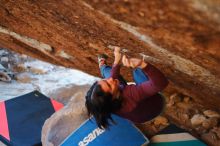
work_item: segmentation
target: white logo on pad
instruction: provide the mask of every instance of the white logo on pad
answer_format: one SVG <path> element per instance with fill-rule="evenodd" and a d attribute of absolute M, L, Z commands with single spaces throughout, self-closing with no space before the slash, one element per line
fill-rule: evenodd
<path fill-rule="evenodd" d="M 84 139 L 78 143 L 78 146 L 86 146 L 91 142 L 105 131 L 105 130 L 98 128 L 94 129 L 90 134 L 89 132 L 88 136 L 84 137 Z"/>

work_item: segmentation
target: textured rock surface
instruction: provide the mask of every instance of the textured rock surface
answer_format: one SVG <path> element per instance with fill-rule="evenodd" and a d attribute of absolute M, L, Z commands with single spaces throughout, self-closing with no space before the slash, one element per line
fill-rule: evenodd
<path fill-rule="evenodd" d="M 212 117 L 215 118 L 220 118 L 220 115 L 215 111 L 209 110 L 207 110 L 203 112 L 205 116 L 212 118 Z"/>
<path fill-rule="evenodd" d="M 206 119 L 205 116 L 197 114 L 193 116 L 191 120 L 191 124 L 194 126 L 198 126 L 202 124 Z"/>
<path fill-rule="evenodd" d="M 219 146 L 220 142 L 220 137 L 217 136 L 218 130 L 220 126 L 218 115 L 220 113 L 215 111 L 209 110 L 207 110 L 205 105 L 202 105 L 197 102 L 196 102 L 193 98 L 189 97 L 186 98 L 190 98 L 190 100 L 186 102 L 186 100 L 181 101 L 176 104 L 174 104 L 171 106 L 167 106 L 164 116 L 169 119 L 169 123 L 174 123 L 180 127 L 187 130 L 188 131 L 193 135 L 196 137 L 201 138 L 201 140 L 205 142 L 207 145 L 214 146 Z M 175 91 L 171 92 L 173 93 L 166 93 L 167 103 L 168 105 L 169 103 L 170 96 L 177 92 Z M 180 96 L 185 98 L 185 96 L 179 93 Z M 215 117 L 210 117 L 210 116 L 214 116 Z"/>
<path fill-rule="evenodd" d="M 164 126 L 170 125 L 168 123 L 168 119 L 164 117 L 160 116 L 158 116 L 154 121 L 154 125 L 156 126 L 161 125 L 166 125 Z"/>
<path fill-rule="evenodd" d="M 214 66 L 219 66 L 219 59 L 220 55 L 219 46 L 220 36 L 219 19 L 219 2 L 212 0 L 208 2 L 204 0 L 200 1 L 184 0 L 186 1 L 170 0 L 161 1 L 159 0 L 150 1 L 146 0 L 142 1 L 123 1 L 125 0 L 113 1 L 85 0 L 86 3 L 78 0 L 74 1 L 54 1 L 50 0 L 44 1 L 11 1 L 1 0 L 0 17 L 1 17 L 0 28 L 0 47 L 5 47 L 20 52 L 54 63 L 69 67 L 73 67 L 94 75 L 99 75 L 96 56 L 101 53 L 111 54 L 109 49 L 105 49 L 109 45 L 117 45 L 125 47 L 129 50 L 129 55 L 136 56 L 140 53 L 153 57 L 153 60 L 146 57 L 149 61 L 157 66 L 164 72 L 175 87 L 186 95 L 193 97 L 198 101 L 212 108 L 217 108 L 220 103 L 220 83 L 220 69 Z M 110 61 L 112 61 L 112 55 L 110 55 Z M 127 74 L 128 79 L 131 74 Z"/>

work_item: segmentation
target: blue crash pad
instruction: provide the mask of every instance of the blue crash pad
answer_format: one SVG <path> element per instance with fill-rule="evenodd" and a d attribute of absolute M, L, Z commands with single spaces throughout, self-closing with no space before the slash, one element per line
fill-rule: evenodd
<path fill-rule="evenodd" d="M 85 145 L 92 146 L 123 146 L 121 145 L 130 146 L 138 146 L 145 145 L 149 143 L 149 140 L 128 120 L 122 118 L 115 115 L 112 115 L 112 117 L 117 124 L 116 125 L 112 124 L 108 130 L 103 130 L 97 127 L 94 118 L 91 119 L 84 122 L 78 129 L 74 131 L 65 139 L 61 145 L 62 146 L 68 146 L 72 145 L 77 146 L 87 146 Z"/>

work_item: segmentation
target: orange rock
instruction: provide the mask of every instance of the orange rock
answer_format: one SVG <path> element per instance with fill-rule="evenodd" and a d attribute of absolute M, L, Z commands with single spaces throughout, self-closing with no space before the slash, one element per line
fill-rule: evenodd
<path fill-rule="evenodd" d="M 220 118 L 220 114 L 215 111 L 209 110 L 207 110 L 203 112 L 205 116 L 212 118 L 212 117 L 219 118 Z"/>
<path fill-rule="evenodd" d="M 154 123 L 156 126 L 161 125 L 168 125 L 168 119 L 164 117 L 160 116 L 158 116 L 154 121 Z"/>
<path fill-rule="evenodd" d="M 191 119 L 191 124 L 194 126 L 198 126 L 202 124 L 206 119 L 206 117 L 202 115 L 198 114 L 194 115 Z"/>

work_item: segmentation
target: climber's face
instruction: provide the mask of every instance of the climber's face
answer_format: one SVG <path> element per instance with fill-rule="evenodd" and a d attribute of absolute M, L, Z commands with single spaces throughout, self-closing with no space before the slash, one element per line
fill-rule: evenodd
<path fill-rule="evenodd" d="M 112 94 L 114 99 L 114 97 L 116 97 L 119 91 L 119 81 L 118 79 L 114 79 L 111 77 L 112 78 L 105 79 L 98 82 L 98 83 L 101 87 L 104 92 L 107 92 Z"/>

